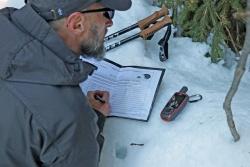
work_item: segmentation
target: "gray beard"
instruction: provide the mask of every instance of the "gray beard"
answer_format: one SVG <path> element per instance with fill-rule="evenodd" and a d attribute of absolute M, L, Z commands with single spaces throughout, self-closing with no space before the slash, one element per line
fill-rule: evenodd
<path fill-rule="evenodd" d="M 100 39 L 98 35 L 97 29 L 94 25 L 91 29 L 91 38 L 87 41 L 83 41 L 81 45 L 81 53 L 83 57 L 88 58 L 92 58 L 99 59 L 99 60 L 103 59 L 103 58 L 105 54 L 105 50 L 104 43 L 99 41 L 104 41 Z"/>

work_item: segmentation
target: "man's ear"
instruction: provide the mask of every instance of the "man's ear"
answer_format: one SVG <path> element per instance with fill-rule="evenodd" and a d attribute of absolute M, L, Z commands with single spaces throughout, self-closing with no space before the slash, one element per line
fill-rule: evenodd
<path fill-rule="evenodd" d="M 66 23 L 67 30 L 68 28 L 69 30 L 77 35 L 85 31 L 84 20 L 85 22 L 85 17 L 78 12 L 74 12 L 76 13 L 73 13 L 69 16 L 68 17 Z"/>

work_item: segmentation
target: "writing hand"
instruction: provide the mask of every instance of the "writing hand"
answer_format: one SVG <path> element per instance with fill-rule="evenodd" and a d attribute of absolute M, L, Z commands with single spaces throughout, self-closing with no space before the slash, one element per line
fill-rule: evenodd
<path fill-rule="evenodd" d="M 100 112 L 105 116 L 109 116 L 108 115 L 110 111 L 109 96 L 109 92 L 107 91 L 103 91 L 97 90 L 95 91 L 88 91 L 87 94 L 88 99 L 91 106 L 91 107 Z"/>

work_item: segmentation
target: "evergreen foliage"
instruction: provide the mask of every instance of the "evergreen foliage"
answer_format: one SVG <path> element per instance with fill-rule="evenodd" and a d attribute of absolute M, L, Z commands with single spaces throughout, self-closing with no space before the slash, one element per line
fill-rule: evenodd
<path fill-rule="evenodd" d="M 173 25 L 179 25 L 183 30 L 182 35 L 190 37 L 195 41 L 203 42 L 207 42 L 208 37 L 212 35 L 211 47 L 211 51 L 210 53 L 211 57 L 211 61 L 215 63 L 221 60 L 224 55 L 223 50 L 224 46 L 232 48 L 236 53 L 240 48 L 241 49 L 244 41 L 244 37 L 245 27 L 244 23 L 236 21 L 233 17 L 233 13 L 237 12 L 242 11 L 246 4 L 245 0 L 181 0 L 157 0 L 161 5 L 164 4 L 169 8 L 173 8 Z"/>

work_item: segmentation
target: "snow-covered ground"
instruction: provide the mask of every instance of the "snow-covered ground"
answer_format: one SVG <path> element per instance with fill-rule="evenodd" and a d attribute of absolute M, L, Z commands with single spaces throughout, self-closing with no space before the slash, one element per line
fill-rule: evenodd
<path fill-rule="evenodd" d="M 190 38 L 170 38 L 169 45 L 169 59 L 165 62 L 160 62 L 158 56 L 159 49 L 157 43 L 164 34 L 164 30 L 155 34 L 154 38 L 150 41 L 145 41 L 138 39 L 108 52 L 106 57 L 111 59 L 123 65 L 140 65 L 158 67 L 162 67 L 166 69 L 165 75 L 155 102 L 151 116 L 148 122 L 144 122 L 115 118 L 109 118 L 105 124 L 104 133 L 106 138 L 102 155 L 100 167 L 202 167 L 250 167 L 250 78 L 249 71 L 246 71 L 237 93 L 232 102 L 232 107 L 236 126 L 241 136 L 240 142 L 234 143 L 234 142 L 227 125 L 225 113 L 223 109 L 223 102 L 233 79 L 234 68 L 228 69 L 222 66 L 223 62 L 216 64 L 211 64 L 210 59 L 203 57 L 210 48 L 204 43 L 194 43 Z M 204 97 L 202 101 L 188 104 L 180 115 L 173 122 L 166 122 L 160 119 L 160 112 L 169 98 L 185 84 L 189 89 L 188 94 L 200 94 Z M 152 7 L 146 0 L 134 0 L 132 8 L 126 12 L 117 12 L 114 20 L 114 24 L 109 33 L 119 30 L 138 21 L 152 13 L 160 8 Z M 131 143 L 145 144 L 142 146 L 130 146 Z"/>
<path fill-rule="evenodd" d="M 246 70 L 236 95 L 233 99 L 232 106 L 236 126 L 241 137 L 240 141 L 234 142 L 227 125 L 225 113 L 222 106 L 226 94 L 232 82 L 235 66 L 229 69 L 222 66 L 223 62 L 216 64 L 212 64 L 209 59 L 203 56 L 209 50 L 209 46 L 204 43 L 194 43 L 190 38 L 170 38 L 169 43 L 169 59 L 165 62 L 160 62 L 158 54 L 159 50 L 157 43 L 164 34 L 166 30 L 162 30 L 156 33 L 152 40 L 148 41 L 137 39 L 108 52 L 106 57 L 122 65 L 139 65 L 165 68 L 166 70 L 160 89 L 157 95 L 149 121 L 145 122 L 118 118 L 108 118 L 104 128 L 105 141 L 100 163 L 100 167 L 225 167 L 250 167 L 250 77 L 250 71 Z M 196 103 L 189 103 L 173 122 L 166 122 L 160 119 L 160 112 L 169 98 L 185 84 L 189 88 L 188 95 L 199 94 L 203 95 L 203 100 Z M 110 28 L 109 34 L 133 24 L 159 9 L 150 5 L 150 0 L 133 0 L 132 8 L 128 11 L 124 12 L 117 12 L 114 21 L 114 26 Z M 23 4 L 16 0 L 0 0 L 0 8 L 7 5 L 19 7 Z M 134 33 L 139 32 L 135 30 L 121 37 L 123 38 Z M 130 146 L 131 143 L 143 144 L 143 146 Z M 249 60 L 247 66 L 249 70 Z"/>

